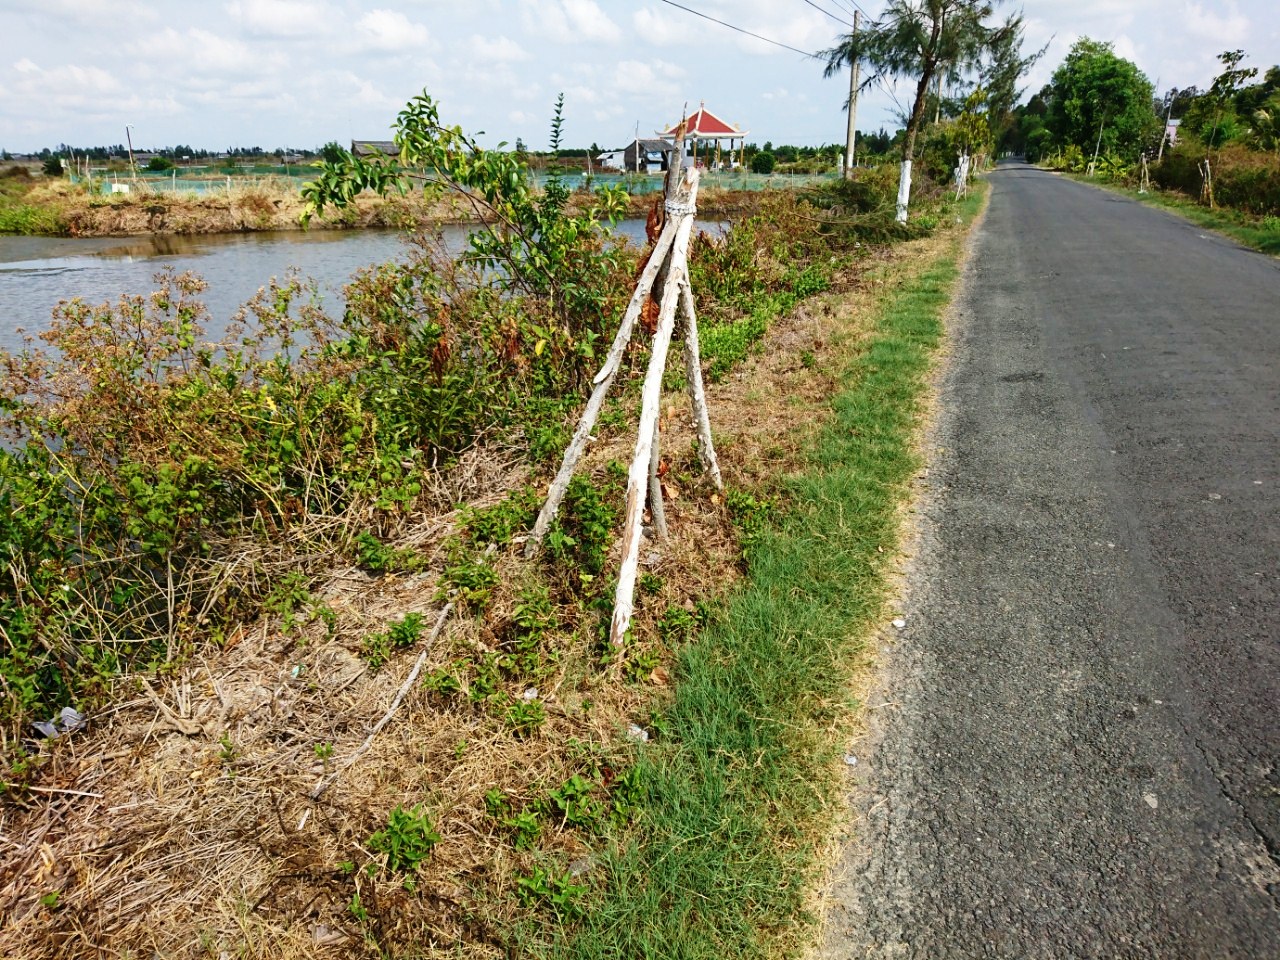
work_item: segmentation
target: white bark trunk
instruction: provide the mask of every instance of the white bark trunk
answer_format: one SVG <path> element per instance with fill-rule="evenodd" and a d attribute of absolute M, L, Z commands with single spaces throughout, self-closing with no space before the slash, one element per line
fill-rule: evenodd
<path fill-rule="evenodd" d="M 912 160 L 904 160 L 900 166 L 900 179 L 897 199 L 896 220 L 900 223 L 907 223 L 907 218 L 911 184 L 911 176 Z"/>
<path fill-rule="evenodd" d="M 668 538 L 668 529 L 666 520 L 660 471 L 661 449 L 660 437 L 661 433 L 661 415 L 654 425 L 650 457 L 649 474 L 649 490 L 648 499 L 653 530 L 659 541 L 665 542 Z"/>

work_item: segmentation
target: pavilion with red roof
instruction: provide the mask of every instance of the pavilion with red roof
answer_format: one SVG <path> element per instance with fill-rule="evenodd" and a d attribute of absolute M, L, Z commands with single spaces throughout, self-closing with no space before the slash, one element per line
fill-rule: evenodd
<path fill-rule="evenodd" d="M 685 120 L 686 155 L 696 163 L 698 159 L 700 146 L 704 155 L 709 159 L 712 143 L 715 149 L 714 166 L 721 167 L 722 144 L 727 140 L 729 160 L 733 165 L 735 149 L 741 151 L 739 161 L 745 149 L 745 138 L 749 132 L 720 118 L 705 108 L 705 102 L 701 102 L 699 110 Z M 665 130 L 655 131 L 664 139 L 674 141 L 681 124 L 677 123 Z M 735 148 L 735 141 L 739 142 Z"/>

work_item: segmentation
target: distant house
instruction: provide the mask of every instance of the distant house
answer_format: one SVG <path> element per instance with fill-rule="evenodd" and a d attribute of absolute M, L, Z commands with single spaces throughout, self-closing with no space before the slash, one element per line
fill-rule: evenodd
<path fill-rule="evenodd" d="M 351 140 L 351 153 L 357 157 L 368 157 L 380 153 L 387 156 L 397 156 L 401 153 L 394 141 L 378 140 Z"/>
<path fill-rule="evenodd" d="M 1171 145 L 1176 145 L 1179 141 L 1178 134 L 1181 122 L 1181 119 L 1171 119 L 1167 121 L 1165 134 L 1167 141 Z"/>
<path fill-rule="evenodd" d="M 598 154 L 595 158 L 595 163 L 603 169 L 620 171 L 625 169 L 624 159 L 625 155 L 625 150 L 614 150 Z"/>
<path fill-rule="evenodd" d="M 641 138 L 634 141 L 623 150 L 623 169 L 632 172 L 665 172 L 669 166 L 669 156 L 674 153 L 674 145 L 662 139 L 647 139 Z"/>

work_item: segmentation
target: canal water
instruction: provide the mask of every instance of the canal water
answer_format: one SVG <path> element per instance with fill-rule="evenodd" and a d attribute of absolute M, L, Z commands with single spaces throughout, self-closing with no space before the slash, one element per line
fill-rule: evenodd
<path fill-rule="evenodd" d="M 200 275 L 209 283 L 203 298 L 210 312 L 209 334 L 213 335 L 272 277 L 283 277 L 292 267 L 318 283 L 324 308 L 335 314 L 342 309 L 342 287 L 357 269 L 407 256 L 403 233 L 390 230 L 261 233 L 199 236 L 165 236 L 117 239 L 67 239 L 0 236 L 0 349 L 15 351 L 22 347 L 22 330 L 33 334 L 47 328 L 53 308 L 61 301 L 78 297 L 91 305 L 115 300 L 124 294 L 145 294 L 154 289 L 153 275 L 167 267 Z M 643 243 L 644 221 L 631 220 L 618 224 L 615 234 Z M 465 245 L 468 227 L 447 227 L 443 230 L 446 247 L 459 250 Z M 702 228 L 718 232 L 724 226 L 708 222 Z"/>

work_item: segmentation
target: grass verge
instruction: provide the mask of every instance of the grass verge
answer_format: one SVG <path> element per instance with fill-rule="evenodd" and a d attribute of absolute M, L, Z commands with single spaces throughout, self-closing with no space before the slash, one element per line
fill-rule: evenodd
<path fill-rule="evenodd" d="M 1229 208 L 1208 209 L 1182 193 L 1154 188 L 1142 194 L 1136 187 L 1121 184 L 1102 182 L 1085 176 L 1067 174 L 1078 182 L 1121 194 L 1148 205 L 1168 211 L 1183 217 L 1200 227 L 1217 231 L 1252 249 L 1274 256 L 1280 256 L 1280 217 L 1271 216 L 1262 218 L 1254 217 Z"/>
<path fill-rule="evenodd" d="M 958 268 L 960 237 L 884 299 L 870 337 L 857 345 L 831 401 L 831 415 L 800 472 L 784 480 L 775 518 L 750 540 L 748 583 L 728 600 L 720 620 L 679 653 L 674 700 L 664 713 L 664 737 L 640 752 L 641 780 L 648 785 L 637 827 L 617 839 L 603 868 L 608 873 L 578 925 L 539 945 L 523 940 L 535 955 L 560 958 L 635 957 L 689 958 L 762 957 L 791 954 L 805 941 L 813 919 L 805 909 L 833 812 L 838 783 L 831 763 L 840 745 L 838 731 L 856 705 L 847 693 L 859 652 L 885 598 L 887 560 L 897 543 L 899 507 L 918 463 L 913 444 L 922 399 Z M 977 193 L 959 210 L 967 222 L 977 215 L 983 198 Z"/>

